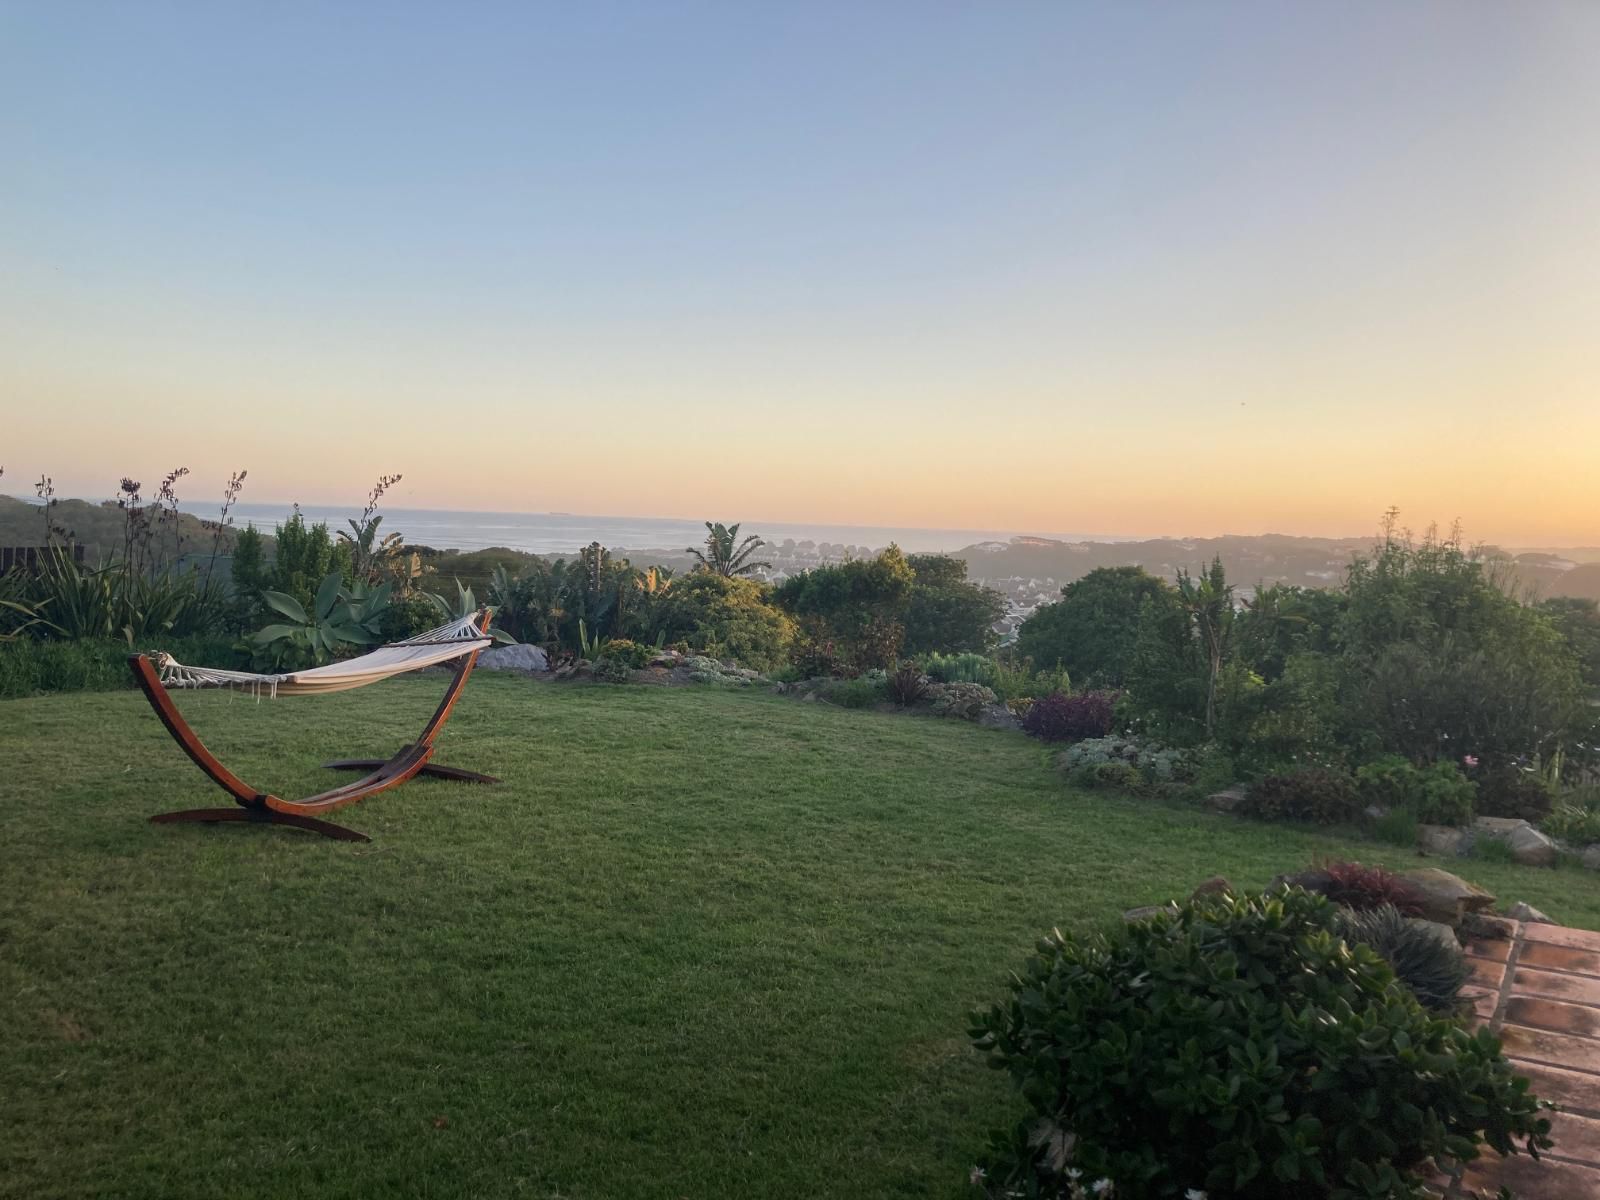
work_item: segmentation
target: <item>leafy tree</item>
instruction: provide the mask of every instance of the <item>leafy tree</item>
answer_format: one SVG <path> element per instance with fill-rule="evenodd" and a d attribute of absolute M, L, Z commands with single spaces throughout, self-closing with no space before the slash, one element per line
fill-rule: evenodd
<path fill-rule="evenodd" d="M 854 669 L 892 666 L 897 659 L 907 611 L 917 576 L 898 546 L 891 545 L 875 557 L 819 566 L 790 577 L 773 592 L 775 603 L 798 619 L 812 640 L 826 640 L 843 648 L 845 658 Z"/>
<path fill-rule="evenodd" d="M 1304 653 L 1331 655 L 1338 650 L 1338 628 L 1347 604 L 1347 596 L 1340 591 L 1281 584 L 1258 587 L 1255 597 L 1244 601 L 1238 620 L 1238 636 L 1241 655 L 1268 683 L 1281 677 L 1291 657 Z"/>
<path fill-rule="evenodd" d="M 743 576 L 772 567 L 768 562 L 752 561 L 752 557 L 758 549 L 766 543 L 756 535 L 747 535 L 742 542 L 738 540 L 740 523 L 731 526 L 705 521 L 708 533 L 703 550 L 693 547 L 686 549 L 699 563 L 697 569 L 728 577 Z"/>
<path fill-rule="evenodd" d="M 968 580 L 965 561 L 944 555 L 922 554 L 906 558 L 914 577 L 904 617 L 904 651 L 912 655 L 932 652 L 953 653 L 965 651 L 982 652 L 991 648 L 997 639 L 993 627 L 1005 613 L 1005 599 L 999 592 Z"/>
<path fill-rule="evenodd" d="M 684 642 L 694 651 L 718 657 L 731 657 L 747 667 L 766 671 L 780 665 L 796 630 L 792 619 L 767 601 L 769 589 L 754 580 L 717 574 L 709 571 L 698 571 L 673 581 L 650 614 L 649 634 L 669 642 Z"/>
<path fill-rule="evenodd" d="M 1206 666 L 1205 730 L 1208 738 L 1215 734 L 1218 690 L 1224 666 L 1233 654 L 1234 612 L 1232 587 L 1227 582 L 1221 560 L 1217 557 L 1206 572 L 1196 580 L 1184 569 L 1179 569 L 1177 584 L 1179 602 L 1189 618 Z"/>
<path fill-rule="evenodd" d="M 1560 597 L 1546 600 L 1539 605 L 1539 611 L 1551 622 L 1575 655 L 1584 685 L 1591 693 L 1600 692 L 1600 601 L 1575 597 Z"/>
<path fill-rule="evenodd" d="M 1020 626 L 1016 650 L 1042 667 L 1064 666 L 1074 679 L 1088 685 L 1122 686 L 1126 681 L 1139 635 L 1141 616 L 1147 601 L 1165 602 L 1173 590 L 1164 582 L 1136 566 L 1100 567 L 1063 588 L 1061 600 L 1040 607 Z"/>

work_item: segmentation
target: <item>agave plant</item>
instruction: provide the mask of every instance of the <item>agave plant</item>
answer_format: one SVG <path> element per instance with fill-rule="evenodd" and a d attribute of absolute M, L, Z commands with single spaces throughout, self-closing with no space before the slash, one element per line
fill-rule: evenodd
<path fill-rule="evenodd" d="M 310 613 L 295 597 L 267 589 L 261 594 L 268 605 L 288 621 L 266 626 L 248 639 L 256 657 L 279 667 L 309 662 L 327 662 L 345 647 L 376 644 L 380 639 L 379 628 L 390 598 L 390 584 L 383 583 L 371 588 L 357 585 L 347 590 L 338 571 L 328 573 L 318 586 Z"/>
<path fill-rule="evenodd" d="M 476 615 L 482 607 L 476 597 L 474 589 L 464 585 L 456 578 L 456 596 L 454 601 L 436 593 L 422 593 L 446 622 Z M 517 645 L 517 639 L 501 628 L 491 625 L 488 634 L 498 645 Z M 503 575 L 503 570 L 497 567 L 497 574 Z"/>

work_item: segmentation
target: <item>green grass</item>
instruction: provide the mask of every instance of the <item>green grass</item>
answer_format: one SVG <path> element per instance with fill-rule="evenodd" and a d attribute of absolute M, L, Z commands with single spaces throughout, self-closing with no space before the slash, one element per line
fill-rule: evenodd
<path fill-rule="evenodd" d="M 220 802 L 135 694 L 73 695 L 0 703 L 0 819 L 0 1196 L 33 1197 L 529 1196 L 534 1197 L 957 1197 L 987 1129 L 1015 1117 L 1003 1080 L 980 1065 L 963 1036 L 968 1008 L 992 999 L 1044 929 L 1110 921 L 1124 907 L 1176 897 L 1216 872 L 1250 886 L 1325 854 L 1407 865 L 1398 849 L 1065 789 L 1035 742 L 953 722 L 839 710 L 758 694 L 698 690 L 560 687 L 478 676 L 442 742 L 440 760 L 504 775 L 498 789 L 420 781 L 334 815 L 375 840 L 355 846 L 264 827 L 149 826 L 149 813 Z M 319 699 L 264 701 L 212 693 L 179 700 L 223 759 L 250 780 L 292 796 L 322 787 L 321 758 L 393 750 L 421 725 L 443 684 L 426 678 Z M 1600 927 L 1600 885 L 1590 875 L 1463 860 L 1460 873 L 1570 923 Z"/>

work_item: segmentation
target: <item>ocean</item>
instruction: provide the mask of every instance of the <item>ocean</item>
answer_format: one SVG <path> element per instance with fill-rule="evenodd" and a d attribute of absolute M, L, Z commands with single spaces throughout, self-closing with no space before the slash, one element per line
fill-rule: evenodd
<path fill-rule="evenodd" d="M 383 532 L 400 531 L 409 542 L 445 549 L 473 550 L 496 546 L 543 554 L 569 554 L 596 540 L 612 550 L 678 550 L 702 544 L 706 535 L 703 521 L 669 518 L 592 516 L 557 513 L 507 513 L 391 508 L 382 508 Z M 907 552 L 953 551 L 981 541 L 1004 541 L 1023 531 L 938 529 L 743 521 L 740 536 L 753 533 L 772 543 L 791 539 L 878 550 L 893 542 Z M 232 511 L 237 525 L 253 522 L 266 532 L 288 516 L 291 505 L 239 502 Z M 359 507 L 301 506 L 308 521 L 328 523 L 331 529 L 347 528 L 345 520 L 359 516 Z M 1079 540 L 1087 535 L 1047 534 L 1065 540 Z"/>

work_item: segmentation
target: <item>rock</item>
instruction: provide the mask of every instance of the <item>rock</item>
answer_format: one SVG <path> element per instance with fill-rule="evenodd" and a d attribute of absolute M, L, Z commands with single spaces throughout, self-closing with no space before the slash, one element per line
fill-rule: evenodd
<path fill-rule="evenodd" d="M 487 648 L 480 654 L 477 663 L 478 669 L 492 671 L 510 671 L 526 673 L 542 673 L 549 669 L 548 655 L 542 647 L 526 644 Z"/>
<path fill-rule="evenodd" d="M 807 691 L 801 698 L 803 702 L 817 702 L 817 696 L 815 692 L 811 691 Z"/>
<path fill-rule="evenodd" d="M 1583 866 L 1591 870 L 1600 871 L 1600 844 L 1592 844 L 1584 848 L 1580 856 L 1580 860 Z"/>
<path fill-rule="evenodd" d="M 1241 787 L 1232 787 L 1209 795 L 1204 802 L 1205 806 L 1212 811 L 1222 813 L 1231 813 L 1247 800 L 1247 791 Z"/>
<path fill-rule="evenodd" d="M 983 707 L 978 713 L 977 722 L 981 727 L 1002 729 L 1021 730 L 1021 721 L 1003 704 L 991 704 Z"/>
<path fill-rule="evenodd" d="M 1406 871 L 1401 875 L 1414 889 L 1424 917 L 1454 926 L 1459 925 L 1466 914 L 1485 911 L 1493 906 L 1496 897 L 1484 889 L 1440 868 L 1427 867 Z"/>
<path fill-rule="evenodd" d="M 1553 839 L 1525 822 L 1522 827 L 1514 829 L 1503 839 L 1510 848 L 1515 861 L 1523 865 L 1547 867 L 1554 865 L 1558 857 L 1558 849 Z"/>
<path fill-rule="evenodd" d="M 1195 888 L 1189 899 L 1193 900 L 1208 895 L 1228 893 L 1234 890 L 1230 881 L 1221 875 L 1210 877 Z"/>
<path fill-rule="evenodd" d="M 1428 824 L 1419 824 L 1418 829 L 1418 849 L 1422 854 L 1446 857 L 1455 857 L 1465 855 L 1471 847 L 1472 835 L 1468 830 L 1454 827 Z"/>
<path fill-rule="evenodd" d="M 1473 829 L 1492 837 L 1503 840 L 1519 829 L 1530 827 L 1529 822 L 1523 819 L 1480 816 L 1473 821 Z"/>
<path fill-rule="evenodd" d="M 1520 900 L 1506 909 L 1504 915 L 1513 920 L 1536 923 L 1555 924 L 1553 920 L 1539 910 Z"/>

